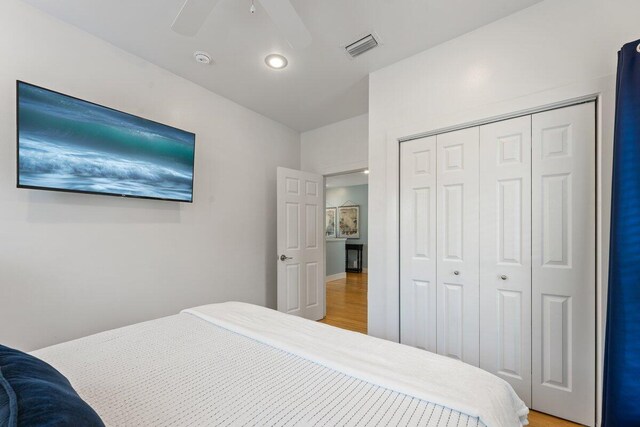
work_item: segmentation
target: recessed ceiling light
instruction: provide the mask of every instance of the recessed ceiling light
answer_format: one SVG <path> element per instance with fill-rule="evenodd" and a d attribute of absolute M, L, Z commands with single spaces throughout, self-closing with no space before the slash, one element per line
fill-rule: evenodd
<path fill-rule="evenodd" d="M 265 62 L 270 68 L 277 69 L 282 69 L 286 67 L 288 63 L 287 59 L 283 56 L 279 54 L 270 54 L 265 58 Z"/>
<path fill-rule="evenodd" d="M 199 63 L 204 65 L 208 65 L 212 63 L 212 61 L 211 57 L 208 53 L 201 51 L 197 51 L 195 52 L 194 53 L 194 59 Z"/>
<path fill-rule="evenodd" d="M 362 172 L 365 174 L 369 174 L 369 170 L 367 169 L 366 169 Z"/>

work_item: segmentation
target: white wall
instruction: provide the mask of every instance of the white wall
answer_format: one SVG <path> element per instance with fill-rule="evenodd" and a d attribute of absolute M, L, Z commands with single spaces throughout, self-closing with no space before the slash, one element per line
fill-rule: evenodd
<path fill-rule="evenodd" d="M 48 16 L 17 0 L 3 0 L 0 9 L 0 238 L 0 343 L 29 350 L 119 326 L 175 313 L 186 307 L 231 299 L 276 306 L 275 167 L 299 168 L 300 157 L 298 133 Z M 17 78 L 197 133 L 194 204 L 184 204 L 16 189 L 15 104 L 15 80 Z"/>
<path fill-rule="evenodd" d="M 358 116 L 319 128 L 301 134 L 301 166 L 304 171 L 317 173 L 325 175 L 363 169 L 368 167 L 368 114 Z"/>
<path fill-rule="evenodd" d="M 611 162 L 615 88 L 616 53 L 623 44 L 640 37 L 640 29 L 637 18 L 640 14 L 640 2 L 633 0 L 548 0 L 532 7 L 376 72 L 370 76 L 369 140 L 370 194 L 370 209 L 369 334 L 398 340 L 399 313 L 398 309 L 397 222 L 398 138 L 417 133 L 435 130 L 541 106 L 590 94 L 598 94 L 599 194 L 599 284 L 603 305 L 606 288 Z"/>

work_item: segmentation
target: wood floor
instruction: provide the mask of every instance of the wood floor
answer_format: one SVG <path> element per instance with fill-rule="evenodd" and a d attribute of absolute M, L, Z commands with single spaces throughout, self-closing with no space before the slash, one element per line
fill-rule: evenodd
<path fill-rule="evenodd" d="M 368 278 L 367 274 L 348 273 L 346 278 L 327 283 L 326 307 L 327 311 L 326 317 L 321 322 L 341 328 L 367 334 L 367 298 Z M 580 425 L 531 410 L 529 417 L 529 427 L 575 427 Z"/>
<path fill-rule="evenodd" d="M 367 334 L 367 292 L 368 278 L 367 274 L 353 273 L 347 273 L 346 279 L 342 279 L 326 283 L 326 317 L 320 321 L 337 327 Z"/>

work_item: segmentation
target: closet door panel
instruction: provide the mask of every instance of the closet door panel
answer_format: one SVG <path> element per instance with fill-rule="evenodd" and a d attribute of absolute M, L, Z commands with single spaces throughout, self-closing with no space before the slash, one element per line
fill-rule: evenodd
<path fill-rule="evenodd" d="M 437 315 L 437 347 L 438 353 L 478 366 L 479 362 L 479 290 L 478 227 L 479 129 L 475 127 L 437 136 Z"/>
<path fill-rule="evenodd" d="M 594 103 L 588 103 L 533 115 L 532 121 L 532 229 L 534 238 L 532 248 L 532 307 L 533 333 L 532 408 L 587 425 L 594 425 L 595 385 L 595 316 L 596 310 L 595 293 L 595 187 L 595 114 Z"/>
<path fill-rule="evenodd" d="M 531 117 L 527 116 L 482 126 L 480 130 L 480 367 L 507 380 L 528 406 L 531 401 Z"/>
<path fill-rule="evenodd" d="M 436 136 L 402 143 L 401 148 L 401 275 L 400 303 L 401 323 L 401 343 L 436 352 L 437 348 L 436 309 L 437 309 L 436 290 Z"/>

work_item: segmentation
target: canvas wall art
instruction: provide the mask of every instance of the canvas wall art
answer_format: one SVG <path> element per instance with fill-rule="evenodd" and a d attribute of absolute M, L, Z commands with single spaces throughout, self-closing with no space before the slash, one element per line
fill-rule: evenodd
<path fill-rule="evenodd" d="M 192 202 L 195 135 L 188 132 L 22 82 L 18 82 L 18 187 L 103 194 Z"/>

